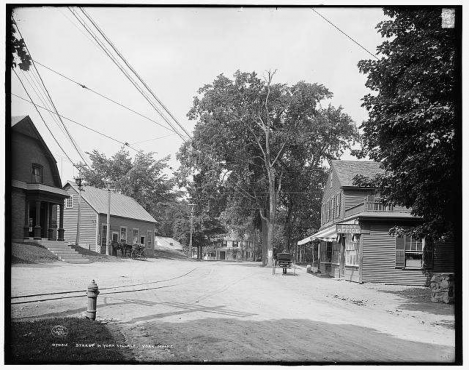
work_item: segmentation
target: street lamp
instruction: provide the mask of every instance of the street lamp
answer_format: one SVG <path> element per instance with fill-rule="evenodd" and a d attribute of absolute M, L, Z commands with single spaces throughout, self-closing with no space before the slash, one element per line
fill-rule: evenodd
<path fill-rule="evenodd" d="M 79 246 L 80 240 L 80 228 L 81 208 L 81 193 L 83 185 L 82 184 L 82 178 L 78 177 L 76 179 L 75 177 L 75 182 L 78 187 L 78 207 L 77 224 L 76 245 L 77 246 Z"/>
<path fill-rule="evenodd" d="M 111 197 L 112 185 L 112 181 L 107 179 L 106 183 L 108 192 L 108 210 L 107 217 L 106 244 L 106 255 L 110 255 L 110 219 L 111 201 Z"/>

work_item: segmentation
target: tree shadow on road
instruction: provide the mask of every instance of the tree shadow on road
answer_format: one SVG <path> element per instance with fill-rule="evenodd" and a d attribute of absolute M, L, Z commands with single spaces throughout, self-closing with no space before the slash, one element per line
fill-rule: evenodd
<path fill-rule="evenodd" d="M 126 336 L 137 342 L 141 340 L 147 344 L 156 343 L 168 346 L 171 356 L 171 362 L 207 363 L 286 363 L 290 364 L 353 363 L 378 364 L 451 362 L 455 359 L 453 347 L 405 340 L 367 327 L 345 324 L 335 324 L 303 319 L 266 320 L 258 321 L 230 318 L 208 318 L 196 320 L 190 320 L 176 323 L 157 320 L 146 322 L 139 327 L 133 323 L 129 326 L 121 324 Z M 159 362 L 160 360 L 147 351 L 140 354 L 139 358 L 145 358 L 144 362 Z"/>

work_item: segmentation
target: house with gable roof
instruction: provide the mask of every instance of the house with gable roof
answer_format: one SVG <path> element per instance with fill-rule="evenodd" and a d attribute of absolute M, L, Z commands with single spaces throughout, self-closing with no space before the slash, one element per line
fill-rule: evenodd
<path fill-rule="evenodd" d="M 330 162 L 330 171 L 323 193 L 321 213 L 321 227 L 316 233 L 299 241 L 298 245 L 309 244 L 313 250 L 313 269 L 329 276 L 355 282 L 367 282 L 423 286 L 427 284 L 429 277 L 435 273 L 452 273 L 454 269 L 454 250 L 452 241 L 430 243 L 424 239 L 415 239 L 409 236 L 397 237 L 389 234 L 389 229 L 395 226 L 412 227 L 421 222 L 421 218 L 411 214 L 411 209 L 383 203 L 374 189 L 354 185 L 353 180 L 356 175 L 362 175 L 371 178 L 384 171 L 376 161 L 356 161 L 334 160 Z"/>
<path fill-rule="evenodd" d="M 45 240 L 62 241 L 64 236 L 63 215 L 63 204 L 68 195 L 63 189 L 56 161 L 47 145 L 29 116 L 12 116 L 11 121 L 11 168 L 11 212 L 9 220 L 11 224 L 11 237 L 13 241 L 33 240 L 40 241 Z"/>
<path fill-rule="evenodd" d="M 65 203 L 64 215 L 65 241 L 72 243 L 76 241 L 78 213 L 78 204 L 80 200 L 80 245 L 101 253 L 106 253 L 107 221 L 109 198 L 109 191 L 89 186 L 82 186 L 81 199 L 79 197 L 79 189 L 76 183 L 70 181 L 63 187 L 69 196 Z M 111 241 L 122 241 L 128 244 L 140 243 L 146 246 L 145 252 L 147 256 L 154 256 L 156 221 L 137 201 L 130 197 L 111 190 L 110 215 L 110 233 Z"/>

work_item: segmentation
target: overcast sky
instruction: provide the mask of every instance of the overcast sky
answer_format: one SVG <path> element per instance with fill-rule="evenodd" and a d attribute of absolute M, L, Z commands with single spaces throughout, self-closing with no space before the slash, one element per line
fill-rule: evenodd
<path fill-rule="evenodd" d="M 361 99 L 368 91 L 365 86 L 366 77 L 358 72 L 357 61 L 373 57 L 328 23 L 309 8 L 221 8 L 155 7 L 150 8 L 114 7 L 84 8 L 186 130 L 191 133 L 195 124 L 186 115 L 199 88 L 212 81 L 221 73 L 232 78 L 234 71 L 257 72 L 261 77 L 267 70 L 277 70 L 275 82 L 291 84 L 301 81 L 324 84 L 334 95 L 331 103 L 336 106 L 342 106 L 358 125 L 367 118 L 366 110 L 361 107 Z M 124 75 L 95 43 L 66 7 L 17 8 L 15 18 L 34 60 L 148 117 L 162 125 L 167 125 Z M 38 65 L 36 66 L 60 114 L 140 150 L 156 152 L 155 159 L 171 155 L 170 165 L 175 169 L 178 165 L 175 155 L 183 141 L 179 136 L 153 122 L 108 101 Z M 374 27 L 385 18 L 380 8 L 358 8 L 315 8 L 324 16 L 371 52 L 383 41 Z M 37 127 L 56 158 L 63 183 L 78 174 L 60 149 L 32 105 L 12 95 L 12 115 L 29 115 Z M 122 145 L 67 120 L 63 120 L 82 152 L 97 150 L 111 157 Z M 80 157 L 49 113 L 40 110 L 48 125 L 73 162 L 80 162 Z M 38 78 L 29 72 L 24 74 L 17 70 L 35 102 L 43 105 L 34 92 Z M 12 93 L 29 100 L 17 77 L 12 73 Z M 347 155 L 343 159 L 353 159 Z"/>

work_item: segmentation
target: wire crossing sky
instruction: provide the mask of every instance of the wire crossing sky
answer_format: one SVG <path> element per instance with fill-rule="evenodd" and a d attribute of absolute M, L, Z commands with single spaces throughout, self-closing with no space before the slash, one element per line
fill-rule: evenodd
<path fill-rule="evenodd" d="M 273 82 L 291 85 L 301 81 L 323 84 L 335 95 L 329 102 L 335 106 L 342 106 L 358 125 L 367 118 L 366 110 L 361 105 L 361 98 L 369 92 L 365 86 L 366 77 L 359 73 L 357 64 L 360 60 L 373 58 L 372 54 L 383 40 L 374 27 L 385 18 L 380 8 L 317 8 L 325 20 L 313 12 L 311 7 L 284 8 L 280 7 L 239 8 L 235 7 L 83 7 L 78 20 L 65 6 L 21 7 L 15 10 L 14 16 L 30 50 L 40 69 L 41 76 L 60 115 L 83 125 L 67 125 L 68 130 L 83 153 L 97 150 L 109 157 L 123 147 L 122 143 L 131 143 L 138 150 L 155 153 L 155 158 L 170 156 L 170 167 L 177 168 L 176 154 L 183 142 L 179 135 L 166 136 L 175 130 L 186 139 L 192 135 L 195 122 L 188 119 L 187 114 L 200 87 L 212 83 L 220 73 L 231 79 L 236 71 L 255 72 L 261 77 L 271 70 L 277 71 Z M 30 115 L 55 156 L 63 158 L 63 153 L 43 124 L 38 112 L 30 102 L 16 76 L 12 72 L 11 105 L 12 115 Z M 36 101 L 45 109 L 43 116 L 67 154 L 74 163 L 82 161 L 58 124 L 59 118 L 47 101 L 45 94 L 38 90 L 38 76 L 29 74 L 26 86 L 31 89 L 35 88 L 44 99 Z M 91 29 L 93 21 L 138 74 L 131 82 L 116 64 L 102 49 L 81 23 L 80 18 Z M 78 173 L 67 161 L 61 163 L 61 178 L 64 183 Z M 117 61 L 119 56 L 108 43 L 107 49 Z M 104 43 L 106 38 L 95 29 L 95 35 Z M 131 74 L 129 67 L 120 59 L 120 66 Z M 156 111 L 156 106 L 174 128 Z M 139 83 L 144 95 L 133 85 Z"/>

